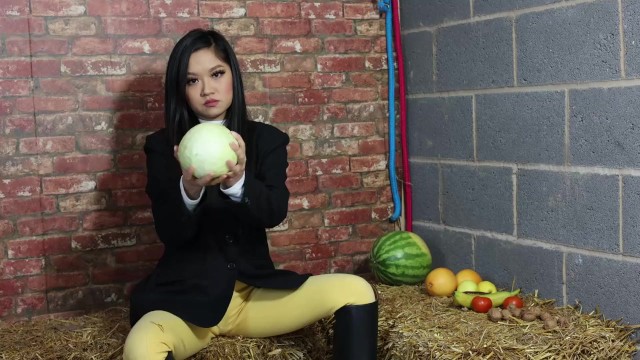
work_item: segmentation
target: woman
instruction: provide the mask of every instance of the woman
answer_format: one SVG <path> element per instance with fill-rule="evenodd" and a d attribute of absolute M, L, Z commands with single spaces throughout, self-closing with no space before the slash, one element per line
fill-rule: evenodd
<path fill-rule="evenodd" d="M 275 269 L 269 254 L 266 229 L 278 225 L 286 218 L 289 195 L 286 185 L 287 153 L 288 136 L 273 126 L 249 120 L 238 62 L 231 46 L 222 35 L 212 30 L 195 29 L 185 35 L 175 46 L 168 61 L 165 84 L 165 127 L 147 137 L 144 149 L 147 157 L 148 180 L 146 190 L 151 200 L 156 232 L 166 248 L 154 271 L 136 286 L 131 295 L 131 329 L 124 347 L 124 359 L 185 359 L 207 346 L 213 336 L 238 335 L 249 337 L 269 337 L 294 331 L 335 313 L 334 359 L 355 360 L 375 360 L 377 337 L 377 303 L 373 289 L 363 278 L 348 274 L 302 275 L 291 271 Z M 238 159 L 236 165 L 228 161 L 229 173 L 215 178 L 210 175 L 195 179 L 192 168 L 182 170 L 176 156 L 179 142 L 188 130 L 199 122 L 221 122 L 232 131 L 237 142 L 230 144 Z"/>

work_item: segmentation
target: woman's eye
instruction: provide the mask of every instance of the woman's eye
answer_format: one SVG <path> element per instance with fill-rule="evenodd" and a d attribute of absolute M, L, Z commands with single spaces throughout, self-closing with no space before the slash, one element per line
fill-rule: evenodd
<path fill-rule="evenodd" d="M 197 81 L 197 79 L 195 78 L 189 78 L 187 81 L 187 85 L 191 85 L 196 83 Z"/>
<path fill-rule="evenodd" d="M 212 73 L 212 77 L 216 78 L 220 77 L 225 74 L 225 71 L 221 70 L 217 70 L 219 71 L 216 71 Z"/>

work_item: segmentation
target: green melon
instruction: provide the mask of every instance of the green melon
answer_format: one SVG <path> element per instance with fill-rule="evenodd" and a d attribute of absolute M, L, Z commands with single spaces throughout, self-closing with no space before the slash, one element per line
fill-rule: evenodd
<path fill-rule="evenodd" d="M 423 239 L 415 233 L 406 231 L 392 231 L 380 237 L 375 241 L 371 250 L 369 259 L 372 272 L 380 282 L 390 285 L 413 285 L 424 281 L 432 265 L 432 259 L 430 251 Z"/>

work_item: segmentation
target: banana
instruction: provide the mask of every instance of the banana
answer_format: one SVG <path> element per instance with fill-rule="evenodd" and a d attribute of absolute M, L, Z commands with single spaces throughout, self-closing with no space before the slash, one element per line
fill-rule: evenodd
<path fill-rule="evenodd" d="M 501 306 L 505 299 L 510 296 L 514 296 L 520 293 L 520 289 L 517 289 L 511 292 L 507 291 L 499 291 L 494 293 L 472 292 L 461 292 L 455 291 L 453 295 L 454 300 L 454 304 L 463 306 L 467 308 L 471 308 L 471 303 L 474 297 L 480 296 L 486 297 L 492 300 L 493 307 L 497 307 Z"/>

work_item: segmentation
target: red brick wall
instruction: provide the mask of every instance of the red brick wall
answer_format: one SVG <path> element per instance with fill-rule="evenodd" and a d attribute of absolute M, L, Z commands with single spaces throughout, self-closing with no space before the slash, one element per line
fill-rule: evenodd
<path fill-rule="evenodd" d="M 146 180 L 141 146 L 146 134 L 162 126 L 162 85 L 165 62 L 174 43 L 187 29 L 212 26 L 227 35 L 236 48 L 243 68 L 251 114 L 288 132 L 291 137 L 288 185 L 292 193 L 288 220 L 270 234 L 273 256 L 279 267 L 316 273 L 362 271 L 371 241 L 391 227 L 386 220 L 392 210 L 386 167 L 386 63 L 383 21 L 373 0 L 329 1 L 64 0 L 2 0 L 0 10 L 0 319 L 22 318 L 51 313 L 68 313 L 123 303 L 132 284 L 150 270 L 162 251 L 153 228 L 148 199 L 143 190 Z"/>

